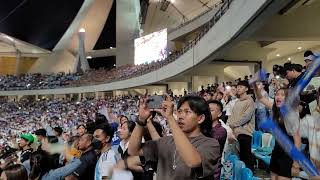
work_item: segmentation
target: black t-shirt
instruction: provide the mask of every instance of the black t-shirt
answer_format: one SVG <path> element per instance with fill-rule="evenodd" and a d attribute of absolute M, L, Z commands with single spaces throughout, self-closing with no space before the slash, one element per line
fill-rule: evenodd
<path fill-rule="evenodd" d="M 32 153 L 32 149 L 30 148 L 31 149 L 24 150 L 22 151 L 20 160 L 21 162 L 22 163 L 30 158 L 30 157 Z"/>
<path fill-rule="evenodd" d="M 73 175 L 77 177 L 80 180 L 93 180 L 94 178 L 95 168 L 98 158 L 98 154 L 95 150 L 91 150 L 82 154 L 81 158 L 80 156 L 81 164 L 73 173 Z"/>

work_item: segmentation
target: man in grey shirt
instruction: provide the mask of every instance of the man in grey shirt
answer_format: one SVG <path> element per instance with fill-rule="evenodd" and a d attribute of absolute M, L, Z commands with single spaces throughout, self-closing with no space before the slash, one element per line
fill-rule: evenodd
<path fill-rule="evenodd" d="M 155 141 L 148 141 L 142 145 L 141 142 L 144 126 L 146 125 L 146 121 L 151 115 L 151 111 L 147 106 L 146 99 L 140 99 L 139 115 L 139 119 L 135 128 L 131 136 L 128 151 L 130 155 L 137 155 L 144 156 L 146 161 L 157 161 L 157 179 L 176 180 L 214 179 L 214 170 L 218 167 L 218 163 L 221 157 L 219 144 L 217 140 L 209 137 L 212 127 L 211 115 L 208 104 L 206 103 L 204 99 L 198 96 L 185 96 L 179 100 L 177 108 L 177 121 L 173 116 L 174 103 L 170 99 L 168 96 L 162 104 L 162 109 L 156 110 L 160 114 L 165 117 L 172 131 L 172 136 L 163 137 Z"/>

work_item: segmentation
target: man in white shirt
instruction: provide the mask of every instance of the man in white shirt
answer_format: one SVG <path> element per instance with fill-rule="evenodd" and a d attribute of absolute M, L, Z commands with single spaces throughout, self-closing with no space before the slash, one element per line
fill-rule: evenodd
<path fill-rule="evenodd" d="M 116 153 L 112 150 L 111 145 L 112 139 L 114 132 L 114 131 L 109 125 L 105 125 L 105 126 L 97 128 L 94 133 L 94 137 L 93 146 L 101 151 L 101 154 L 96 165 L 95 172 L 95 180 L 110 179 L 110 173 L 117 162 Z"/>

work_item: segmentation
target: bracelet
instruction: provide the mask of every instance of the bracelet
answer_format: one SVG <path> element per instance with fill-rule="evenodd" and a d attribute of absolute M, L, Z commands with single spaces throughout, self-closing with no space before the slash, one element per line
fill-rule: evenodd
<path fill-rule="evenodd" d="M 128 165 L 127 158 L 122 159 L 124 160 L 124 163 L 125 169 L 128 169 Z"/>
<path fill-rule="evenodd" d="M 138 120 L 135 122 L 139 125 L 143 127 L 147 125 L 147 122 L 143 122 L 139 120 Z"/>

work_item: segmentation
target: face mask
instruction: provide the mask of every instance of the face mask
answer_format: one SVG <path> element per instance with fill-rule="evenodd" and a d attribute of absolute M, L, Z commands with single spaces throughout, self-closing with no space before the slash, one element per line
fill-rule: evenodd
<path fill-rule="evenodd" d="M 101 141 L 97 139 L 93 139 L 92 144 L 93 148 L 98 150 L 102 148 L 102 142 Z"/>

